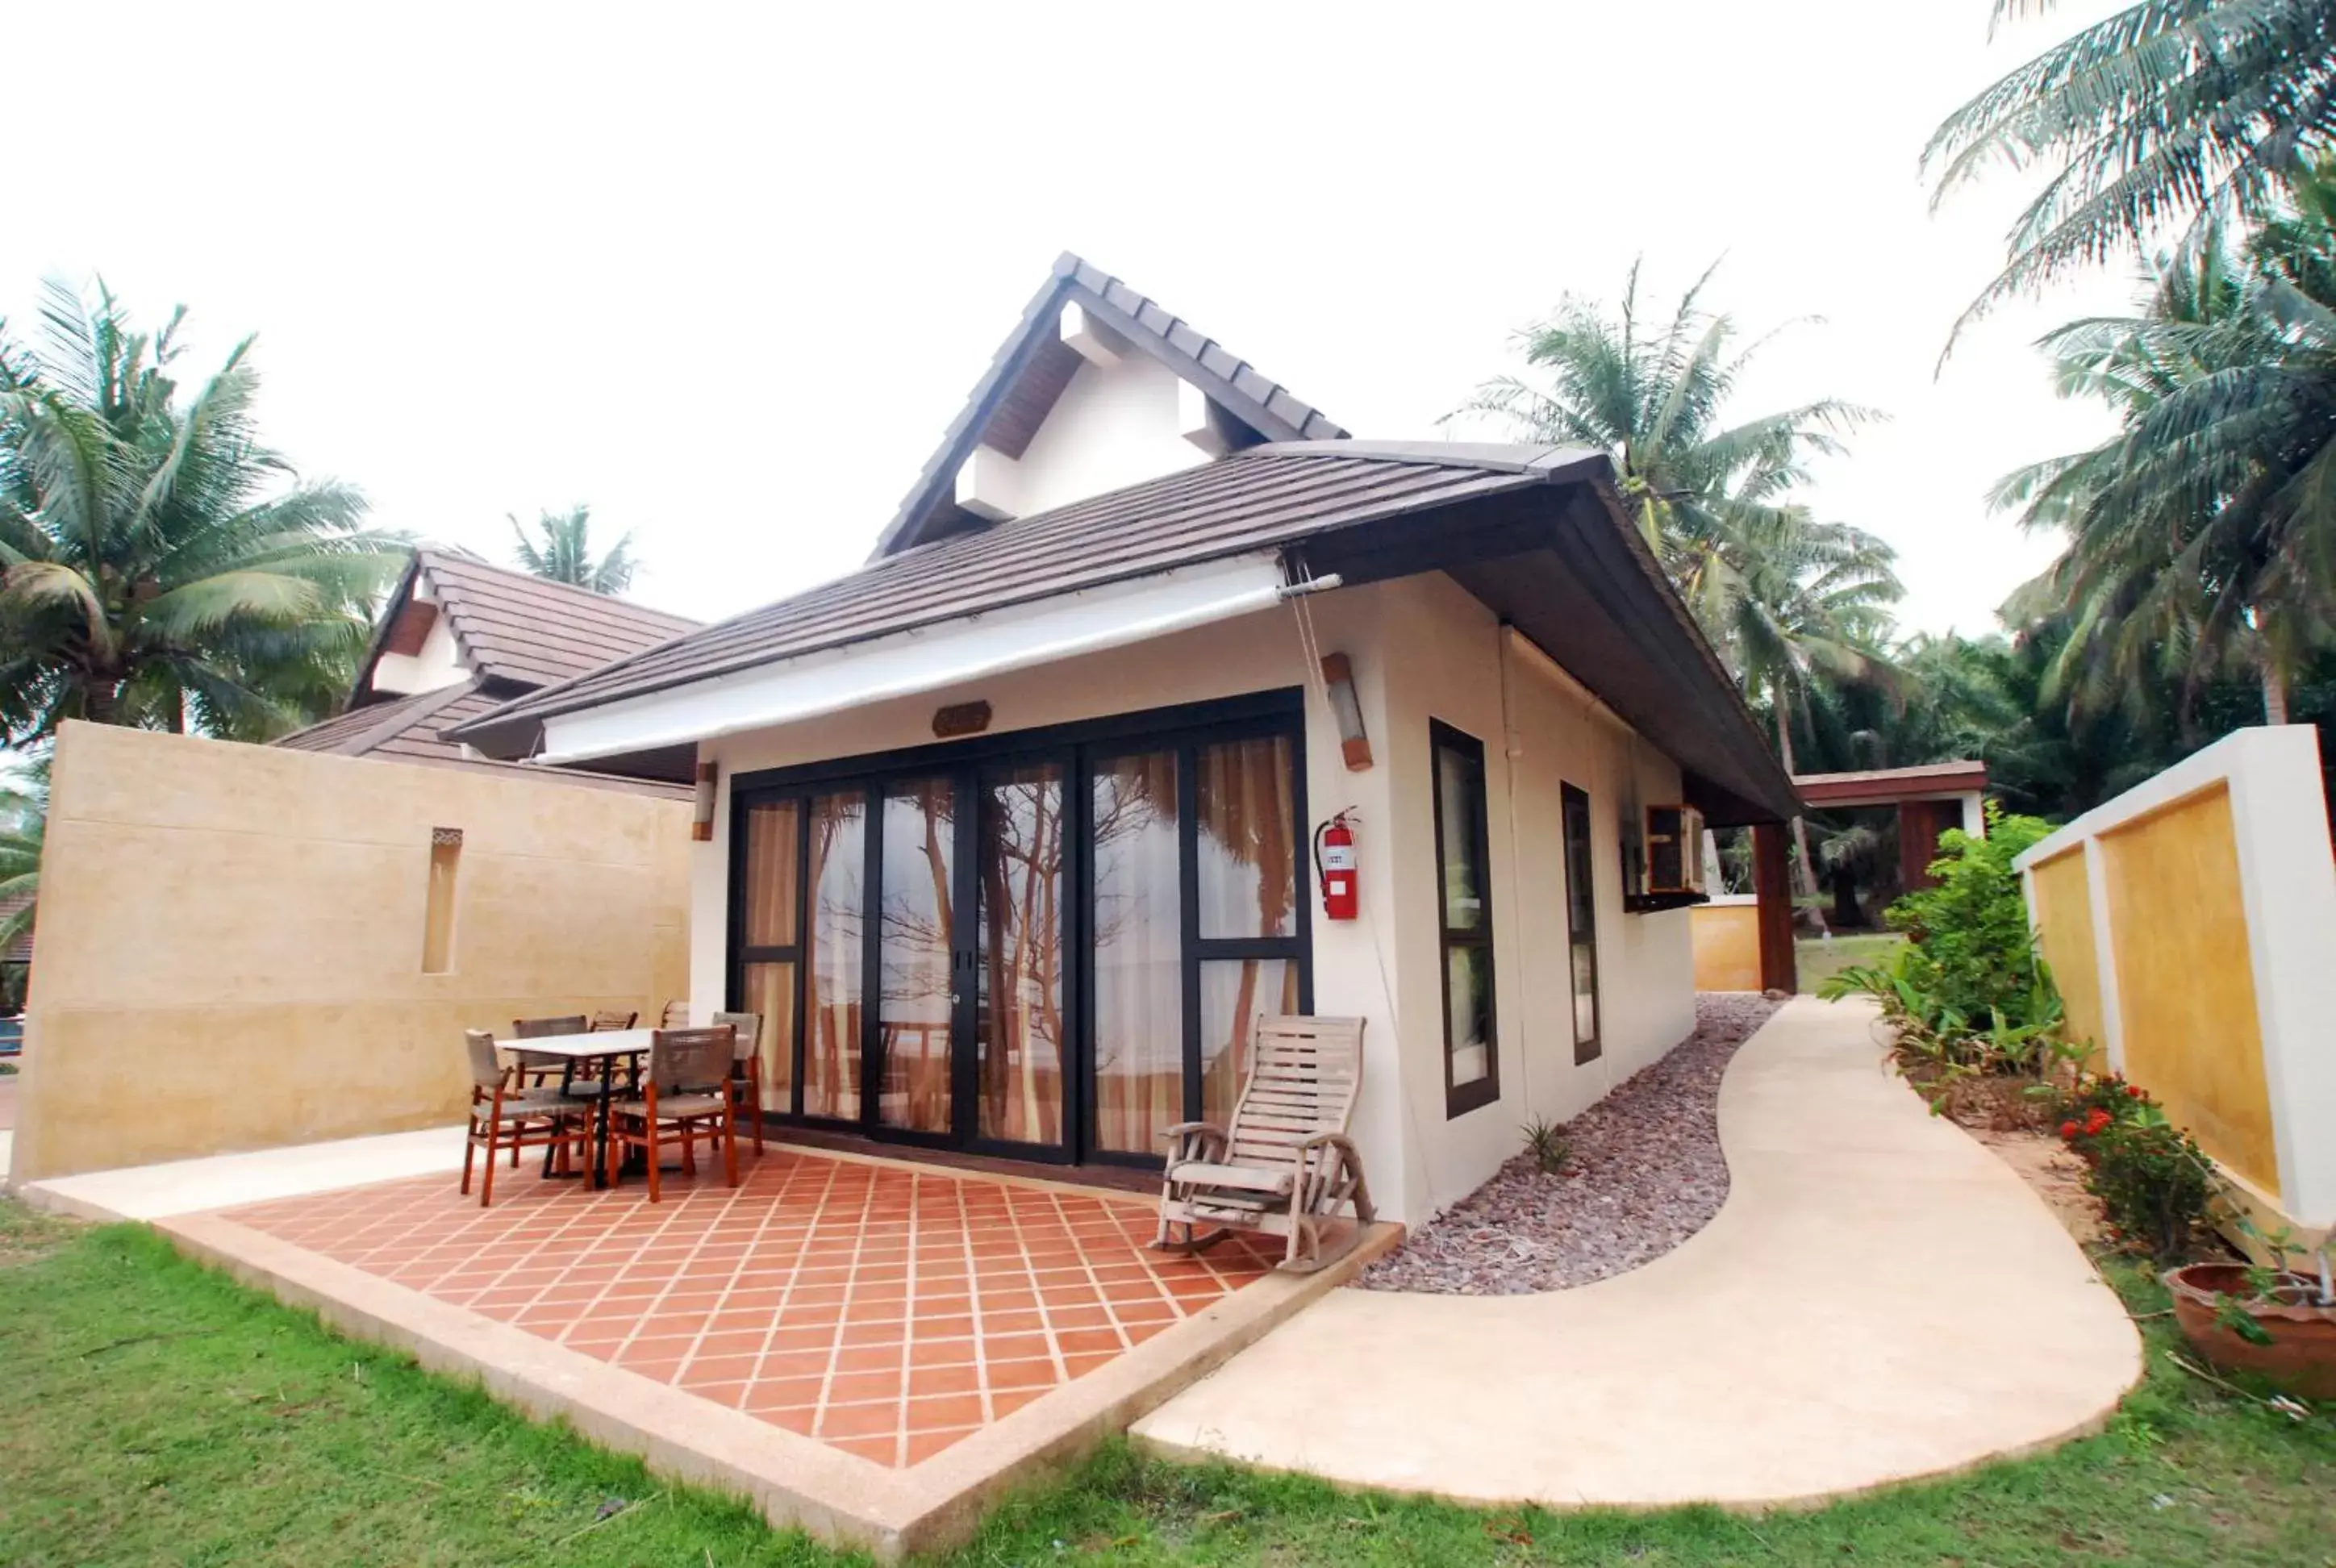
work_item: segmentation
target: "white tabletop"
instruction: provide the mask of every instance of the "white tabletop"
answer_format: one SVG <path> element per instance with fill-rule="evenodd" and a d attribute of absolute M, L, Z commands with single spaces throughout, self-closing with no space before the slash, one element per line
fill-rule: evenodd
<path fill-rule="evenodd" d="M 575 1059 L 588 1059 L 648 1051 L 657 1030 L 647 1028 L 627 1029 L 501 1040 L 496 1043 L 505 1049 Z"/>

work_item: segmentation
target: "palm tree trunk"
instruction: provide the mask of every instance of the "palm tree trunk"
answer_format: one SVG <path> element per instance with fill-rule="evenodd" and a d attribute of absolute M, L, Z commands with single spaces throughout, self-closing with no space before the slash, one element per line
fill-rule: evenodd
<path fill-rule="evenodd" d="M 1796 896 L 1815 901 L 1818 891 L 1815 879 L 1809 842 L 1805 819 L 1796 813 L 1791 822 L 1796 854 Z M 1780 686 L 1776 689 L 1773 706 L 1776 717 L 1780 761 L 1788 775 L 1795 772 L 1796 765 L 1789 723 L 1789 699 Z M 1818 910 L 1816 917 L 1823 924 L 1823 913 Z"/>
<path fill-rule="evenodd" d="M 2275 654 L 2267 649 L 2260 657 L 2258 663 L 2265 724 L 2272 726 L 2283 726 L 2291 723 L 2289 708 L 2286 674 Z"/>

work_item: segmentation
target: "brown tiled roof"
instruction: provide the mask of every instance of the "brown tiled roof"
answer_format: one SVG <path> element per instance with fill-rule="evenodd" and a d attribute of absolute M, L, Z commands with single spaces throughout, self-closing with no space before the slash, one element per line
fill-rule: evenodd
<path fill-rule="evenodd" d="M 416 556 L 418 570 L 427 576 L 472 671 L 492 679 L 539 686 L 576 677 L 614 657 L 635 652 L 698 628 L 699 622 L 438 550 L 423 550 Z"/>
<path fill-rule="evenodd" d="M 1096 498 L 939 541 L 875 562 L 852 575 L 606 666 L 579 679 L 523 696 L 497 710 L 480 728 L 503 732 L 561 713 L 987 610 L 1222 558 L 1260 551 L 1350 525 L 1540 483 L 1607 471 L 1602 454 L 1562 448 L 1484 448 L 1437 443 L 1411 447 L 1350 442 L 1261 446 Z"/>
<path fill-rule="evenodd" d="M 485 695 L 476 678 L 391 701 L 365 706 L 279 738 L 272 744 L 294 749 L 349 755 L 383 755 L 418 761 L 456 761 L 464 756 L 461 743 L 442 738 L 442 730 L 492 710 L 499 699 Z"/>
<path fill-rule="evenodd" d="M 356 709 L 279 738 L 272 745 L 322 754 L 503 773 L 521 771 L 556 782 L 686 800 L 694 794 L 688 786 L 643 779 L 622 778 L 586 772 L 530 767 L 467 754 L 462 743 L 444 738 L 443 730 L 492 711 L 502 698 L 488 695 L 484 682 L 474 679 L 394 701 Z"/>
<path fill-rule="evenodd" d="M 978 524 L 953 501 L 956 472 L 975 446 L 986 439 L 1015 457 L 1080 363 L 1077 354 L 1061 342 L 1056 325 L 1064 305 L 1076 303 L 1097 323 L 1168 365 L 1264 441 L 1329 440 L 1345 438 L 1348 433 L 1309 404 L 1151 299 L 1072 253 L 1065 252 L 1028 305 L 878 541 L 876 559 Z"/>

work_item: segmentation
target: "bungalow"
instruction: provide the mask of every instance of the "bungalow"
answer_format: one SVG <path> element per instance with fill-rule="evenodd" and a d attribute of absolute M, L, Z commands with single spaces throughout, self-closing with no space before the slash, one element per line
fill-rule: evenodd
<path fill-rule="evenodd" d="M 1604 455 L 1565 448 L 1363 441 L 1124 284 L 1067 255 L 1039 290 L 859 572 L 511 701 L 451 731 L 489 756 L 699 783 L 702 836 L 694 881 L 692 995 L 761 1016 L 765 1108 L 774 1118 L 900 1145 L 1085 1165 L 1156 1166 L 1169 1125 L 1230 1111 L 1252 1018 L 1283 1009 L 1365 1018 L 1366 1073 L 1354 1129 L 1382 1209 L 1415 1224 L 1470 1191 L 1519 1148 L 1524 1123 L 1571 1116 L 1690 1032 L 1694 1000 L 1687 904 L 1699 896 L 1699 823 L 1776 823 L 1796 798 L 1723 669 L 1622 511 Z M 1351 903 L 1322 907 L 1319 844 L 1334 822 L 1353 833 L 1358 888 Z M 1781 838 L 1762 833 L 1767 881 L 1782 890 Z"/>
<path fill-rule="evenodd" d="M 278 738 L 273 745 L 346 755 L 376 755 L 407 762 L 457 763 L 476 758 L 443 732 L 515 697 L 697 628 L 695 621 L 442 550 L 417 549 L 384 606 L 342 714 Z"/>

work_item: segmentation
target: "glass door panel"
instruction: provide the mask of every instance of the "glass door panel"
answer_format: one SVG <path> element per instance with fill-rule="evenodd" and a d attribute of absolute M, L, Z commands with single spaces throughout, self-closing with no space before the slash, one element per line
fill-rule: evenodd
<path fill-rule="evenodd" d="M 905 781 L 887 785 L 882 797 L 881 896 L 879 934 L 881 1089 L 877 1108 L 879 1120 L 887 1127 L 943 1135 L 952 1130 L 951 1033 L 954 1012 L 954 874 L 956 832 L 953 781 L 942 778 Z"/>
<path fill-rule="evenodd" d="M 1056 764 L 1035 764 L 985 773 L 980 785 L 978 875 L 976 1066 L 978 1136 L 985 1140 L 1060 1146 L 1065 1137 L 1064 921 L 1065 769 Z"/>
<path fill-rule="evenodd" d="M 1201 745 L 1197 753 L 1199 936 L 1203 939 L 1292 938 L 1296 934 L 1298 846 L 1294 818 L 1292 745 L 1285 735 Z"/>
<path fill-rule="evenodd" d="M 806 996 L 802 1111 L 805 1115 L 855 1120 L 860 1117 L 866 858 L 866 797 L 859 792 L 815 795 L 809 800 L 808 863 L 812 904 L 805 938 Z"/>
<path fill-rule="evenodd" d="M 761 1058 L 762 1109 L 776 1113 L 791 1113 L 795 1037 L 793 1014 L 796 996 L 796 965 L 792 962 L 749 962 L 744 966 L 742 1009 L 757 1013 L 761 1023 L 757 1051 Z"/>
<path fill-rule="evenodd" d="M 1299 1013 L 1299 964 L 1278 958 L 1203 961 L 1201 966 L 1202 1058 L 1202 1119 L 1224 1126 L 1233 1109 L 1249 1066 L 1249 1050 L 1256 1020 L 1260 1017 Z"/>
<path fill-rule="evenodd" d="M 744 829 L 739 872 L 742 881 L 740 1007 L 760 1016 L 760 1035 L 755 1047 L 761 1062 L 762 1110 L 792 1113 L 796 1040 L 794 1023 L 797 977 L 802 956 L 799 941 L 803 806 L 798 799 L 750 801 L 743 804 Z"/>
<path fill-rule="evenodd" d="M 1183 1118 L 1184 1095 L 1181 862 L 1176 753 L 1163 751 L 1102 760 L 1095 765 L 1092 784 L 1090 837 L 1094 884 L 1093 936 L 1095 1017 L 1092 1143 L 1098 1151 L 1159 1155 L 1164 1129 Z"/>

